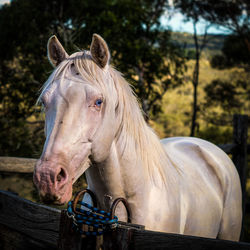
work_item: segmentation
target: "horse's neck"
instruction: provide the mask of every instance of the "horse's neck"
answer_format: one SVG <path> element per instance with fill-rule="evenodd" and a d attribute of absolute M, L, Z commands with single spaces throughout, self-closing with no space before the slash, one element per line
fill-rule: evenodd
<path fill-rule="evenodd" d="M 138 150 L 142 145 L 133 138 L 129 140 L 125 141 L 126 131 L 123 131 L 120 135 L 112 144 L 109 156 L 105 161 L 99 164 L 94 163 L 86 173 L 89 188 L 96 193 L 101 206 L 106 209 L 110 208 L 110 204 L 116 197 L 123 197 L 133 202 L 133 199 L 137 205 L 138 204 L 145 201 L 148 194 L 153 185 L 163 185 L 164 180 L 162 174 L 157 167 L 159 167 L 159 162 L 163 160 L 160 154 L 158 155 L 154 155 L 163 149 L 158 150 L 154 148 L 156 146 L 161 147 L 157 137 L 153 137 L 155 141 L 150 146 L 150 141 L 144 145 L 144 152 L 139 152 L 143 149 Z M 150 172 L 149 167 L 156 170 Z M 154 151 L 154 154 L 152 158 L 152 151 Z"/>
<path fill-rule="evenodd" d="M 115 198 L 119 197 L 123 197 L 127 199 L 130 197 L 135 196 L 138 191 L 144 186 L 143 182 L 145 181 L 142 165 L 138 163 L 135 155 L 129 155 L 124 151 L 122 156 L 120 155 L 115 142 L 113 142 L 109 155 L 105 162 L 99 163 L 94 163 L 86 172 L 88 186 L 96 195 L 102 208 L 109 209 L 111 203 Z"/>

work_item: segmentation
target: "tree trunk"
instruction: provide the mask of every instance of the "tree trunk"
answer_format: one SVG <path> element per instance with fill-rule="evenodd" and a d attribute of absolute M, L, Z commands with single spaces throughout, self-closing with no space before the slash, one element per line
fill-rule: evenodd
<path fill-rule="evenodd" d="M 195 136 L 195 130 L 197 125 L 196 121 L 197 117 L 198 104 L 197 106 L 198 100 L 197 95 L 197 91 L 199 80 L 199 68 L 200 52 L 197 35 L 196 28 L 196 24 L 195 20 L 193 24 L 194 28 L 194 32 L 193 36 L 195 43 L 196 56 L 196 60 L 195 67 L 193 73 L 193 78 L 192 82 L 193 86 L 193 100 L 192 113 L 191 128 L 190 132 L 190 136 Z"/>
<path fill-rule="evenodd" d="M 197 125 L 196 121 L 197 117 L 197 108 L 198 110 L 197 103 L 197 94 L 198 80 L 195 84 L 193 81 L 193 99 L 192 116 L 191 127 L 190 136 L 195 136 L 195 130 Z"/>

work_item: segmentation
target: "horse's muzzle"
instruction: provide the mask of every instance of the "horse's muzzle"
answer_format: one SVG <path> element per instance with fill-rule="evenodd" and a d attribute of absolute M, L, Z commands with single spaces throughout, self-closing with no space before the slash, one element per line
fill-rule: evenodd
<path fill-rule="evenodd" d="M 69 175 L 67 170 L 65 166 L 56 162 L 38 160 L 37 165 L 36 163 L 35 170 L 33 176 L 33 180 L 39 192 L 42 201 L 46 203 L 63 204 L 69 201 L 72 195 L 72 181 L 70 181 Z"/>

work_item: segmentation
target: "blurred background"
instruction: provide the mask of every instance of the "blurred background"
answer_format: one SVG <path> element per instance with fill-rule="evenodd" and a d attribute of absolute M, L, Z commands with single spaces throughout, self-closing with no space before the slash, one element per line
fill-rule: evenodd
<path fill-rule="evenodd" d="M 99 33 L 108 43 L 112 56 L 112 63 L 125 77 L 133 87 L 145 114 L 145 118 L 161 138 L 175 136 L 196 136 L 218 144 L 233 143 L 233 114 L 250 115 L 250 0 L 215 0 L 207 1 L 175 0 L 171 1 L 161 0 L 39 0 L 0 0 L 0 156 L 36 158 L 40 156 L 44 140 L 44 117 L 40 106 L 36 104 L 40 89 L 53 70 L 47 59 L 46 45 L 50 36 L 55 34 L 59 39 L 69 54 L 78 50 L 89 48 L 93 33 Z M 9 190 L 34 201 L 38 201 L 37 194 L 33 186 L 30 174 L 18 174 L 0 173 L 0 189 Z M 244 227 L 246 241 L 250 241 L 250 227 L 247 223 Z M 246 180 L 247 200 L 250 196 L 250 181 Z M 84 178 L 80 178 L 76 188 L 81 188 L 85 185 Z M 250 176 L 248 167 L 246 176 Z"/>

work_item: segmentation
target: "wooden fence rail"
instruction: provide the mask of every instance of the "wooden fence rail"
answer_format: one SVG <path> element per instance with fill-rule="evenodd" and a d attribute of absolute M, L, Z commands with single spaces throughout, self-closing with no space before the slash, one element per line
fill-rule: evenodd
<path fill-rule="evenodd" d="M 61 214 L 60 210 L 52 208 L 29 201 L 19 197 L 18 196 L 5 191 L 0 191 L 0 249 L 8 250 L 9 249 L 46 249 L 57 249 L 57 243 L 59 232 L 59 223 Z"/>
<path fill-rule="evenodd" d="M 35 164 L 37 160 L 37 159 L 26 158 L 14 157 L 0 157 L 0 172 L 4 172 L 21 173 L 33 173 Z"/>

